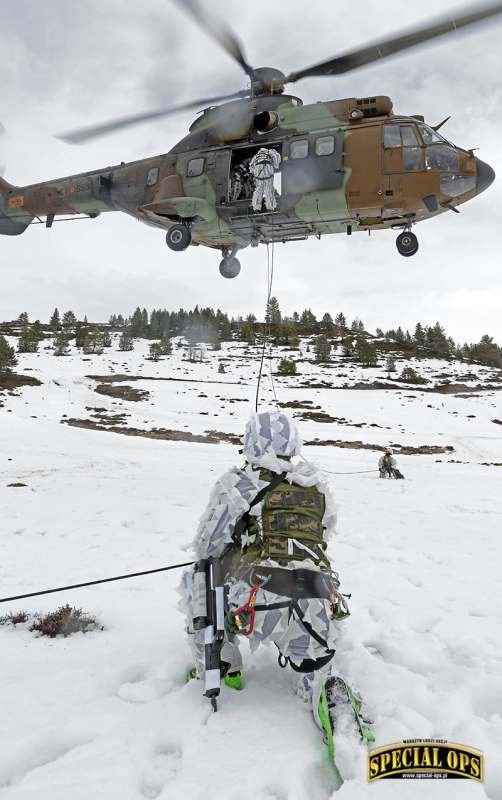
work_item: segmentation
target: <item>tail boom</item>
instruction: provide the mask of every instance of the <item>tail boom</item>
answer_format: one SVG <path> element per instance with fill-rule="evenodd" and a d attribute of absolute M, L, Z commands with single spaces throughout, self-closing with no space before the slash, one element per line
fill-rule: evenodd
<path fill-rule="evenodd" d="M 0 177 L 0 235 L 16 236 L 23 233 L 35 217 L 24 208 L 24 198 L 21 192 L 18 188 L 13 186 Z"/>

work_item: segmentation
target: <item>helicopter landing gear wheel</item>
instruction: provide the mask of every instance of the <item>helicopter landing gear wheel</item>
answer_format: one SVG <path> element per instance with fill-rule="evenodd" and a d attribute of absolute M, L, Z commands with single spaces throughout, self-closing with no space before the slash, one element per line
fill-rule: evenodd
<path fill-rule="evenodd" d="M 224 278 L 231 279 L 236 277 L 240 273 L 241 267 L 240 261 L 234 256 L 224 258 L 220 263 L 219 268 L 220 273 Z"/>
<path fill-rule="evenodd" d="M 191 242 L 192 237 L 189 229 L 184 224 L 175 224 L 167 231 L 166 238 L 166 243 L 171 250 L 179 252 L 187 249 Z"/>
<path fill-rule="evenodd" d="M 396 246 L 399 253 L 405 257 L 410 257 L 416 254 L 419 248 L 418 240 L 415 234 L 410 231 L 404 231 L 396 238 Z"/>

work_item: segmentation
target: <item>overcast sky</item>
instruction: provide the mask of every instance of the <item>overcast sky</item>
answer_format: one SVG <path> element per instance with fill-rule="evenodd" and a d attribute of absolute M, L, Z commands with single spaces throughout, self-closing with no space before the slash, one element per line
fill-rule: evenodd
<path fill-rule="evenodd" d="M 452 114 L 444 135 L 465 148 L 479 147 L 478 156 L 492 165 L 501 178 L 484 194 L 463 207 L 460 216 L 449 212 L 416 228 L 421 250 L 410 260 L 397 255 L 394 232 L 329 237 L 276 246 L 275 294 L 284 313 L 310 306 L 316 314 L 344 312 L 349 318 L 360 316 L 370 330 L 440 320 L 454 338 L 473 340 L 488 332 L 502 342 L 502 258 L 500 242 L 502 195 L 502 92 L 502 18 L 466 34 L 459 34 L 341 78 L 315 78 L 296 83 L 295 90 L 305 102 L 381 94 L 390 95 L 398 113 L 422 113 L 431 125 Z M 245 80 L 238 67 L 169 0 L 87 0 L 83 2 L 19 0 L 0 6 L 2 77 L 0 87 L 0 121 L 6 129 L 0 140 L 0 164 L 6 165 L 5 179 L 21 185 L 167 152 L 184 134 L 194 115 L 186 114 L 144 125 L 78 148 L 60 143 L 52 134 L 110 117 L 245 87 Z M 219 253 L 199 247 L 177 255 L 166 248 L 163 233 L 115 212 L 93 221 L 62 223 L 49 230 L 35 225 L 20 237 L 0 237 L 0 319 L 12 318 L 24 310 L 45 320 L 56 305 L 98 321 L 113 313 L 129 313 L 137 304 L 148 308 L 211 305 L 234 314 L 263 313 L 266 290 L 266 247 L 241 251 L 242 275 L 227 282 L 218 273 Z M 200 0 L 227 17 L 244 43 L 250 63 L 292 71 L 437 14 L 438 3 L 428 0 L 412 5 L 396 0 L 360 0 L 352 4 L 291 0 L 271 4 L 268 0 Z M 440 10 L 459 8 L 458 3 L 443 2 Z"/>

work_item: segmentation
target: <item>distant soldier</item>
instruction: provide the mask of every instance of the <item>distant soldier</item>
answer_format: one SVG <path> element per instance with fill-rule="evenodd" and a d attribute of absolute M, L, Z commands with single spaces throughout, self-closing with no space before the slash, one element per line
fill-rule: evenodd
<path fill-rule="evenodd" d="M 280 153 L 273 149 L 267 148 L 260 148 L 257 154 L 251 159 L 249 167 L 250 172 L 254 179 L 255 185 L 252 201 L 253 210 L 257 212 L 261 212 L 264 200 L 266 210 L 271 211 L 276 210 L 277 206 L 277 200 L 274 188 L 274 175 L 279 170 L 281 163 L 281 157 Z"/>
<path fill-rule="evenodd" d="M 383 456 L 379 460 L 379 468 L 380 478 L 388 478 L 403 479 L 404 477 L 397 467 L 397 463 L 390 448 L 387 448 Z"/>

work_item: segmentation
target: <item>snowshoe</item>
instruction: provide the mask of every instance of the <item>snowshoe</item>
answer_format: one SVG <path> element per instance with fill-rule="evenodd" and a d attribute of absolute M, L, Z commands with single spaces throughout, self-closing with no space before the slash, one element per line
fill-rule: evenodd
<path fill-rule="evenodd" d="M 362 700 L 346 683 L 341 677 L 329 677 L 322 688 L 319 704 L 319 718 L 324 730 L 325 740 L 339 780 L 344 782 L 336 763 L 336 745 L 334 735 L 342 717 L 346 718 L 349 712 L 355 722 L 361 739 L 367 746 L 376 740 L 370 726 L 370 722 L 362 716 Z"/>

